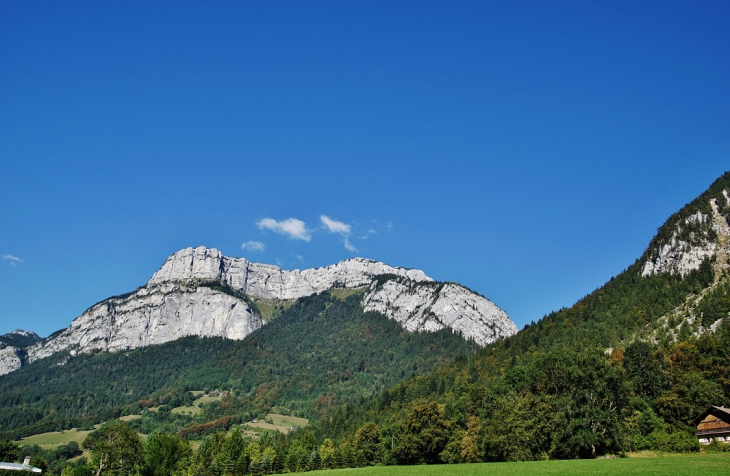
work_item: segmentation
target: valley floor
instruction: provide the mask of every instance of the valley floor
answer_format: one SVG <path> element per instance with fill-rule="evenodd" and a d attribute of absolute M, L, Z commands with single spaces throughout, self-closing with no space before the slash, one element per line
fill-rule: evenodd
<path fill-rule="evenodd" d="M 307 475 L 336 476 L 340 475 L 377 476 L 466 476 L 476 475 L 483 476 L 510 474 L 509 476 L 558 475 L 622 476 L 627 475 L 678 476 L 684 475 L 723 476 L 730 474 L 730 453 L 708 453 L 681 455 L 673 454 L 648 455 L 639 453 L 630 455 L 626 458 L 587 460 L 564 460 L 500 463 L 461 464 L 455 465 L 388 466 L 308 472 Z"/>

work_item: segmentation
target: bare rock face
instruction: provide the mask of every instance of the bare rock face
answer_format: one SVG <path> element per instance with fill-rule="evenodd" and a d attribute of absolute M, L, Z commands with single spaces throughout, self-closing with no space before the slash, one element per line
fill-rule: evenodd
<path fill-rule="evenodd" d="M 715 258 L 715 269 L 719 272 L 728 268 L 728 257 L 730 253 L 730 226 L 720 210 L 721 206 L 730 206 L 730 197 L 727 190 L 722 190 L 722 194 L 718 197 L 706 198 L 710 206 L 707 213 L 697 212 L 672 224 L 671 237 L 652 250 L 642 269 L 642 276 L 663 273 L 678 274 L 684 276 L 693 271 L 699 269 L 703 261 L 709 258 Z"/>
<path fill-rule="evenodd" d="M 127 297 L 107 300 L 94 306 L 72 322 L 71 326 L 57 336 L 28 349 L 29 362 L 40 359 L 61 351 L 68 351 L 72 354 L 96 350 L 115 351 L 168 342 L 190 335 L 205 337 L 217 336 L 241 340 L 262 325 L 262 319 L 255 315 L 247 303 L 237 298 L 206 287 L 191 287 L 170 283 L 164 283 L 156 286 L 146 286 Z"/>
<path fill-rule="evenodd" d="M 263 298 L 292 299 L 310 295 L 335 287 L 356 288 L 369 285 L 374 276 L 385 274 L 402 276 L 415 281 L 432 281 L 422 271 L 390 266 L 376 261 L 359 258 L 350 259 L 327 267 L 290 271 L 284 270 L 272 265 L 253 263 L 243 258 L 233 258 L 224 256 L 216 249 L 200 247 L 184 249 L 170 256 L 159 271 L 154 274 L 147 285 L 165 282 L 195 279 L 220 281 L 249 295 Z"/>
<path fill-rule="evenodd" d="M 8 347 L 0 348 L 0 375 L 6 374 L 18 369 L 22 366 L 22 362 L 17 353 L 19 349 L 15 347 L 9 346 Z"/>
<path fill-rule="evenodd" d="M 503 338 L 514 334 L 519 330 L 506 313 L 489 300 L 455 283 L 436 283 L 428 282 L 416 283 L 407 280 L 395 278 L 382 283 L 377 281 L 372 283 L 363 299 L 364 310 L 379 312 L 397 321 L 408 331 L 425 331 L 434 332 L 449 327 L 458 332 L 465 338 L 484 346 Z"/>
<path fill-rule="evenodd" d="M 435 283 L 420 270 L 401 268 L 362 258 L 355 258 L 322 268 L 287 271 L 271 265 L 253 263 L 243 258 L 231 258 L 212 248 L 199 247 L 183 249 L 171 255 L 145 286 L 127 295 L 111 298 L 93 306 L 73 321 L 69 328 L 25 349 L 28 363 L 64 351 L 70 355 L 98 350 L 116 351 L 169 342 L 185 336 L 222 337 L 241 340 L 267 323 L 250 307 L 247 296 L 272 299 L 292 299 L 306 296 L 333 288 L 368 288 L 362 297 L 365 311 L 377 311 L 394 320 L 410 331 L 437 331 L 448 326 L 482 346 L 517 332 L 517 328 L 502 310 L 487 299 L 459 285 Z M 7 351 L 0 355 L 0 375 L 19 368 L 21 359 L 13 360 L 14 353 Z"/>

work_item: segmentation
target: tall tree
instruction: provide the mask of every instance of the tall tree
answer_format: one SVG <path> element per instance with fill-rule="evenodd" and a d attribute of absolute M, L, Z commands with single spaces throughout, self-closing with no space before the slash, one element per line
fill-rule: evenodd
<path fill-rule="evenodd" d="M 186 465 L 192 453 L 189 443 L 176 434 L 157 432 L 148 437 L 145 447 L 145 461 L 142 473 L 145 476 L 170 476 Z"/>
<path fill-rule="evenodd" d="M 107 475 L 122 476 L 132 474 L 135 468 L 144 462 L 144 451 L 140 437 L 135 431 L 123 423 L 116 422 L 105 426 L 89 435 L 83 442 L 83 447 L 91 452 L 91 464 L 96 470 L 96 476 Z"/>

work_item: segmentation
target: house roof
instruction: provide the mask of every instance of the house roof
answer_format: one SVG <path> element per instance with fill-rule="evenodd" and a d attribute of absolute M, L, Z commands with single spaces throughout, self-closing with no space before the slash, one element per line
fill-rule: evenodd
<path fill-rule="evenodd" d="M 695 427 L 706 418 L 710 414 L 726 422 L 730 423 L 730 409 L 722 407 L 714 406 L 709 406 L 704 412 L 694 419 L 693 418 L 692 423 Z"/>

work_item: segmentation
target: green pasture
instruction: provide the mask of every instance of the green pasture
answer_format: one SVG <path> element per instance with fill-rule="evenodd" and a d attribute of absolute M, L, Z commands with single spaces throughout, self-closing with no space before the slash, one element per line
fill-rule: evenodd
<path fill-rule="evenodd" d="M 672 476 L 690 475 L 717 476 L 730 474 L 730 453 L 708 453 L 706 454 L 678 455 L 671 454 L 648 457 L 638 457 L 586 460 L 540 461 L 530 462 L 462 464 L 456 465 L 386 466 L 309 472 L 308 475 L 333 476 L 341 475 L 368 476 L 493 476 L 502 475 L 516 476 L 553 475 L 619 476 L 630 475 Z"/>
<path fill-rule="evenodd" d="M 271 419 L 273 423 L 268 423 L 264 421 L 259 421 L 255 423 L 249 422 L 242 425 L 245 431 L 246 427 L 278 431 L 285 434 L 289 433 L 291 425 L 295 425 L 301 428 L 305 427 L 309 424 L 307 419 L 277 414 L 273 413 L 269 413 L 266 419 Z"/>
<path fill-rule="evenodd" d="M 51 432 L 33 435 L 22 439 L 17 443 L 21 446 L 28 445 L 37 445 L 44 449 L 55 449 L 58 445 L 67 444 L 72 441 L 76 441 L 80 445 L 86 437 L 92 431 L 78 431 L 76 428 L 62 432 Z"/>

